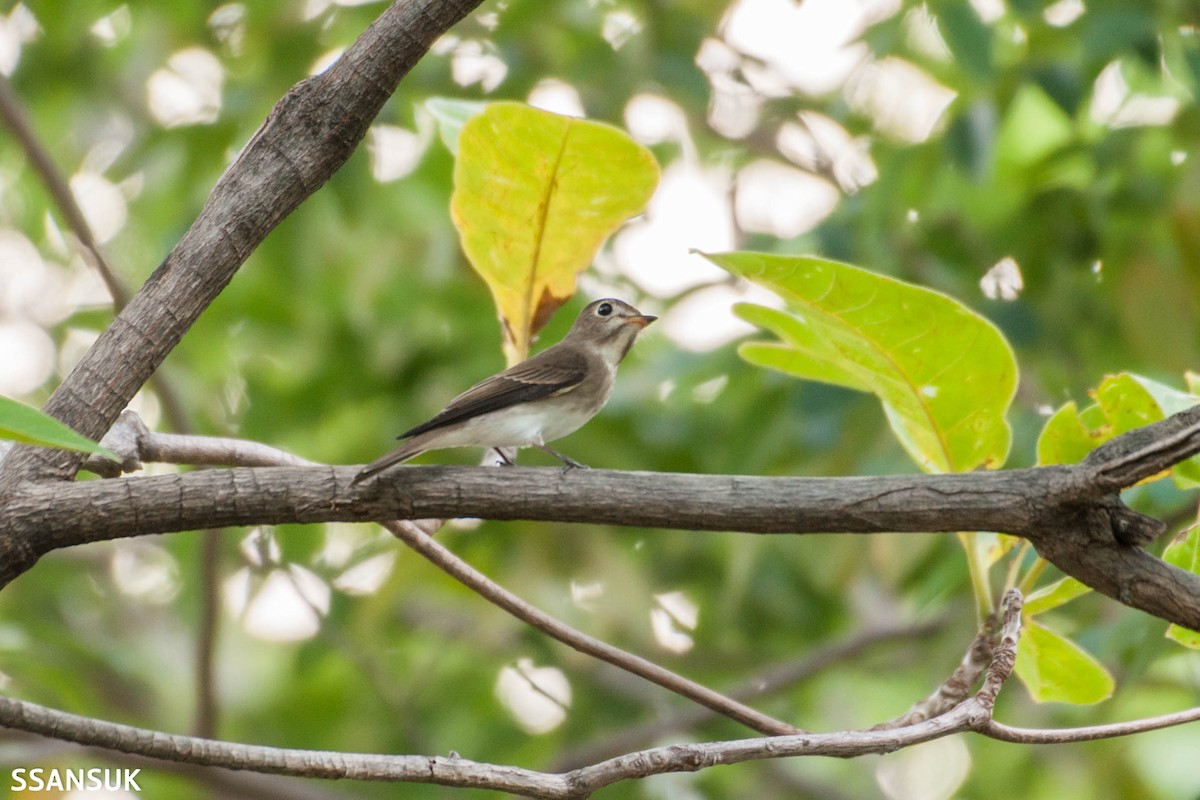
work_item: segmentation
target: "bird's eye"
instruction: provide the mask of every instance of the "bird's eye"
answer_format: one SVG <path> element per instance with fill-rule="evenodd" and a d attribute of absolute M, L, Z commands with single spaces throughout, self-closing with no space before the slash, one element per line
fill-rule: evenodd
<path fill-rule="evenodd" d="M 606 302 L 599 305 L 596 312 L 598 316 L 606 317 L 612 314 L 613 310 L 613 306 L 609 303 Z"/>

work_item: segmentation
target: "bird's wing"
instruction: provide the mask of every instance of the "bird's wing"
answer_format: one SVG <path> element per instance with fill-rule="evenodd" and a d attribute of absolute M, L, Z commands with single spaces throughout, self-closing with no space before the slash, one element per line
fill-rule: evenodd
<path fill-rule="evenodd" d="M 587 360 L 583 353 L 573 349 L 558 350 L 550 357 L 554 347 L 477 384 L 455 398 L 433 418 L 405 432 L 396 438 L 403 439 L 452 424 L 479 415 L 573 390 L 582 382 L 587 372 Z"/>

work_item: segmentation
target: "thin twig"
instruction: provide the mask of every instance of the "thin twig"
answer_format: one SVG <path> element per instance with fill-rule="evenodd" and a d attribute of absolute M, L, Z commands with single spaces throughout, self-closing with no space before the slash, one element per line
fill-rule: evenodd
<path fill-rule="evenodd" d="M 1034 745 L 1075 743 L 1129 736 L 1200 721 L 1200 706 L 1190 709 L 1154 717 L 1109 724 L 1059 729 L 1033 729 L 1010 726 L 990 720 L 976 731 L 990 738 L 1013 743 Z"/>
<path fill-rule="evenodd" d="M 506 612 L 577 651 L 606 662 L 672 691 L 762 733 L 776 735 L 799 733 L 801 729 L 775 719 L 647 660 L 582 633 L 541 611 L 490 579 L 460 559 L 418 527 L 406 521 L 391 521 L 382 524 L 403 542 L 452 577 Z"/>
<path fill-rule="evenodd" d="M 188 779 L 206 788 L 222 800 L 346 800 L 342 793 L 326 790 L 319 785 L 297 777 L 230 770 L 217 767 L 204 767 L 125 753 L 108 748 L 90 747 L 13 729 L 0 730 L 0 742 L 4 746 L 7 762 L 18 764 L 40 763 L 48 761 L 61 762 L 82 757 L 125 768 L 159 772 Z"/>
<path fill-rule="evenodd" d="M 989 719 L 1000 690 L 1009 678 L 1015 665 L 1022 620 L 1023 595 L 1016 589 L 1009 589 L 1002 598 L 999 611 L 1000 619 L 998 624 L 999 630 L 992 647 L 992 657 L 985 674 L 983 683 L 975 698 L 987 708 Z"/>
<path fill-rule="evenodd" d="M 942 618 L 927 622 L 865 630 L 837 643 L 831 644 L 801 658 L 794 659 L 769 667 L 721 693 L 740 703 L 756 697 L 769 696 L 794 687 L 810 679 L 822 671 L 859 656 L 871 647 L 926 638 L 945 626 L 946 620 Z M 554 763 L 554 770 L 561 771 L 615 756 L 658 740 L 667 734 L 695 727 L 717 716 L 712 710 L 701 706 L 690 705 L 675 710 L 653 721 L 619 730 L 609 737 L 563 752 Z"/>
<path fill-rule="evenodd" d="M 129 293 L 116 276 L 99 247 L 69 185 L 55 165 L 53 160 L 36 135 L 26 113 L 7 78 L 0 74 L 0 118 L 21 146 L 31 165 L 38 174 L 55 204 L 60 210 L 79 244 L 86 253 L 85 257 L 98 272 L 118 310 L 128 302 Z"/>
<path fill-rule="evenodd" d="M 949 677 L 927 697 L 915 704 L 903 714 L 891 720 L 875 725 L 872 730 L 885 730 L 905 727 L 921 720 L 933 718 L 961 704 L 968 696 L 970 691 L 991 661 L 996 629 L 995 615 L 990 615 L 984 620 L 958 666 Z"/>
<path fill-rule="evenodd" d="M 731 764 L 754 760 L 804 756 L 850 757 L 887 752 L 971 729 L 976 724 L 968 707 L 897 731 L 865 731 L 819 734 L 806 734 L 667 746 L 631 753 L 561 775 L 474 761 L 457 756 L 377 755 L 288 749 L 224 742 L 149 730 L 63 712 L 0 695 L 0 725 L 65 740 L 168 761 L 316 778 L 424 783 L 498 790 L 539 798 L 583 798 L 610 784 L 657 774 L 699 770 L 718 763 Z"/>

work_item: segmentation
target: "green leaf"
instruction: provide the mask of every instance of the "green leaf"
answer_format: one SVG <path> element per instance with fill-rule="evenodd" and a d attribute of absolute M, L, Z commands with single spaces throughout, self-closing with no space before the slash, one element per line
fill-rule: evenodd
<path fill-rule="evenodd" d="M 1178 535 L 1163 552 L 1163 561 L 1195 574 L 1200 574 L 1200 525 L 1193 525 Z M 1166 633 L 1167 637 L 1189 648 L 1200 649 L 1200 633 L 1177 625 L 1171 624 Z"/>
<path fill-rule="evenodd" d="M 1040 434 L 1037 445 L 1038 463 L 1043 464 L 1078 463 L 1097 446 L 1120 434 L 1158 421 L 1200 402 L 1200 397 L 1173 388 L 1147 378 L 1129 373 L 1122 373 L 1105 377 L 1099 386 L 1091 393 L 1098 401 L 1079 412 L 1074 402 L 1068 402 L 1049 419 Z M 1174 466 L 1172 471 L 1177 481 L 1186 485 L 1200 484 L 1200 456 L 1194 456 Z"/>
<path fill-rule="evenodd" d="M 1081 705 L 1100 702 L 1111 696 L 1114 689 L 1114 679 L 1105 667 L 1075 643 L 1026 618 L 1019 643 L 1015 671 L 1036 702 L 1062 702 Z"/>
<path fill-rule="evenodd" d="M 993 28 L 985 23 L 971 5 L 954 0 L 936 3 L 931 9 L 936 17 L 939 31 L 954 58 L 955 63 L 976 79 L 990 80 L 992 76 L 992 42 Z"/>
<path fill-rule="evenodd" d="M 770 367 L 798 377 L 874 393 L 880 398 L 891 427 L 910 456 L 927 472 L 968 471 L 980 466 L 1001 467 L 1011 445 L 1011 428 L 1004 416 L 1015 393 L 1017 368 L 1011 347 L 997 329 L 984 318 L 943 294 L 845 264 L 813 257 L 779 256 L 744 252 L 706 255 L 709 260 L 733 273 L 768 287 L 783 296 L 787 311 L 743 303 L 734 309 L 744 320 L 775 333 L 780 341 L 745 343 L 738 351 L 749 363 Z"/>
<path fill-rule="evenodd" d="M 459 139 L 462 129 L 470 119 L 484 111 L 489 104 L 482 101 L 470 101 L 439 97 L 434 97 L 425 101 L 424 105 L 437 124 L 439 135 L 443 143 L 452 154 L 457 155 Z"/>
<path fill-rule="evenodd" d="M 1025 170 L 1034 166 L 1071 142 L 1074 136 L 1074 126 L 1072 120 L 1055 101 L 1036 85 L 1026 84 L 1020 88 L 1010 104 L 999 130 L 996 143 L 996 157 L 999 166 Z"/>
<path fill-rule="evenodd" d="M 526 358 L 532 338 L 557 308 L 574 294 L 577 274 L 586 268 L 606 237 L 622 223 L 643 210 L 657 185 L 659 170 L 652 154 L 619 130 L 608 125 L 552 114 L 519 103 L 495 103 L 466 123 L 461 132 L 451 209 L 466 255 L 492 292 L 504 329 L 506 354 L 510 364 Z"/>
<path fill-rule="evenodd" d="M 1028 618 L 1060 606 L 1075 598 L 1091 592 L 1091 588 L 1072 577 L 1065 577 L 1031 593 L 1027 596 L 1023 605 L 1023 612 Z"/>
<path fill-rule="evenodd" d="M 38 410 L 6 397 L 0 396 L 0 438 L 27 444 L 98 454 L 119 462 L 119 457 L 51 417 Z"/>
<path fill-rule="evenodd" d="M 1164 635 L 1179 644 L 1190 649 L 1200 649 L 1200 633 L 1183 627 L 1176 624 L 1170 624 Z"/>
<path fill-rule="evenodd" d="M 1038 463 L 1043 465 L 1076 463 L 1080 461 L 1097 446 L 1112 437 L 1105 431 L 1091 430 L 1083 421 L 1074 401 L 1069 401 L 1050 417 L 1039 436 L 1037 444 L 1037 453 Z"/>

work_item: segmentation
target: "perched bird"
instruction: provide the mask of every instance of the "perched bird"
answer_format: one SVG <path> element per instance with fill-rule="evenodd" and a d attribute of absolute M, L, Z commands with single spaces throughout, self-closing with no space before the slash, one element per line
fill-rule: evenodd
<path fill-rule="evenodd" d="M 612 392 L 617 366 L 627 354 L 641 330 L 656 319 L 619 300 L 610 298 L 595 301 L 584 308 L 563 341 L 528 359 L 482 381 L 454 399 L 436 416 L 398 436 L 407 442 L 363 468 L 354 479 L 356 483 L 429 450 L 468 446 L 491 448 L 534 446 L 556 457 L 568 467 L 584 466 L 548 447 L 546 443 L 573 433 L 601 410 Z"/>

